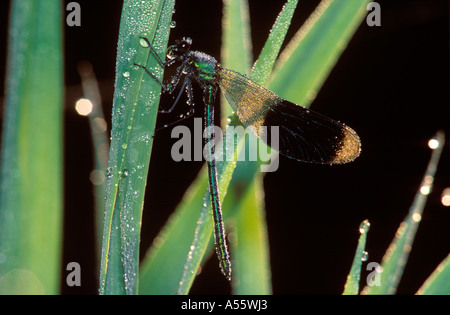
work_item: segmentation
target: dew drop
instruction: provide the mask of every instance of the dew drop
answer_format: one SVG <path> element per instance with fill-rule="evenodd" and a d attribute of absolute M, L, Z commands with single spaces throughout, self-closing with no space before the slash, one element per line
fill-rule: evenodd
<path fill-rule="evenodd" d="M 363 251 L 361 258 L 361 261 L 367 261 L 368 259 L 368 253 L 367 251 Z"/>
<path fill-rule="evenodd" d="M 105 173 L 106 178 L 110 178 L 114 175 L 113 174 L 111 167 L 107 167 L 109 168 L 106 168 Z"/>
<path fill-rule="evenodd" d="M 122 146 L 122 147 L 124 150 L 127 149 L 127 143 L 123 143 Z"/>
<path fill-rule="evenodd" d="M 141 38 L 140 39 L 140 45 L 143 47 L 149 47 L 147 41 L 145 39 Z"/>
<path fill-rule="evenodd" d="M 370 227 L 370 222 L 368 220 L 364 220 L 360 225 L 359 228 L 359 232 L 361 233 L 368 232 L 368 231 Z"/>
<path fill-rule="evenodd" d="M 130 76 L 130 72 L 129 71 L 125 71 L 123 74 L 123 77 L 128 78 Z"/>
<path fill-rule="evenodd" d="M 124 178 L 128 176 L 129 174 L 129 170 L 128 169 L 124 169 L 122 172 L 121 176 Z"/>
<path fill-rule="evenodd" d="M 172 29 L 176 27 L 176 21 L 171 21 L 170 25 L 170 29 L 171 27 Z"/>

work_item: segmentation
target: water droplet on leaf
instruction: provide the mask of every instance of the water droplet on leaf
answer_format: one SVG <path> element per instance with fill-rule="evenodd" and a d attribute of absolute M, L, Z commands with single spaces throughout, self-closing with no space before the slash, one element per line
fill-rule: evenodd
<path fill-rule="evenodd" d="M 368 253 L 367 251 L 363 251 L 361 258 L 361 261 L 367 261 L 368 257 Z"/>

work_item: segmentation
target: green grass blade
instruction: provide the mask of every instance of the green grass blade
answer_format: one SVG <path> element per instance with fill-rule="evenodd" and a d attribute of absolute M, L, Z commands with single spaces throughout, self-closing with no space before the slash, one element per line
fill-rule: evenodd
<path fill-rule="evenodd" d="M 260 162 L 239 162 L 231 183 L 231 187 L 224 203 L 224 212 L 235 213 L 232 217 L 233 225 L 233 235 L 231 251 L 234 269 L 233 282 L 233 293 L 238 294 L 271 294 L 270 273 L 270 266 L 267 231 L 264 212 L 262 184 L 262 176 L 255 176 Z M 249 67 L 249 58 L 242 58 L 242 56 L 249 56 L 250 40 L 247 29 L 249 27 L 248 22 L 243 29 L 242 23 L 249 20 L 247 5 L 239 1 L 226 1 L 223 24 L 224 28 L 222 52 L 225 57 L 221 59 L 226 67 L 247 74 Z M 253 68 L 251 78 L 262 84 L 266 81 L 277 57 L 298 1 L 288 1 L 275 22 L 265 46 Z M 222 108 L 231 110 L 227 104 Z M 247 188 L 242 192 L 242 186 Z"/>
<path fill-rule="evenodd" d="M 250 21 L 248 3 L 247 1 L 228 0 L 224 0 L 223 13 L 223 19 L 222 23 L 223 27 L 221 57 L 221 63 L 224 67 L 229 68 L 241 73 L 248 73 L 252 62 L 252 48 L 250 30 Z"/>
<path fill-rule="evenodd" d="M 228 0 L 224 1 L 222 25 L 223 25 L 221 60 L 224 67 L 236 70 L 241 73 L 248 73 L 252 62 L 252 49 L 250 31 L 250 23 L 249 10 L 247 1 Z M 233 273 L 232 278 L 232 282 L 233 292 L 236 292 L 236 284 L 240 284 L 244 270 L 240 266 L 244 258 L 240 253 L 243 248 L 239 242 L 241 238 L 239 232 L 241 232 L 242 220 L 237 220 L 235 215 L 232 215 L 233 227 L 233 239 L 228 238 L 229 242 Z M 230 184 L 230 188 L 225 199 L 222 203 L 223 212 L 227 214 L 226 222 L 229 222 L 229 216 L 236 213 L 239 202 L 239 199 L 235 193 L 236 189 L 236 180 L 233 178 Z M 221 108 L 226 118 L 233 114 L 231 108 L 223 95 L 222 96 Z M 230 226 L 228 225 L 227 233 L 230 235 Z"/>
<path fill-rule="evenodd" d="M 140 68 L 136 67 L 134 63 L 147 66 L 161 79 L 163 70 L 140 36 L 146 36 L 160 56 L 164 59 L 169 33 L 174 1 L 128 1 L 124 3 L 119 33 L 114 100 L 113 107 L 110 157 L 107 172 L 107 182 L 105 216 L 100 273 L 100 294 L 136 294 L 138 290 L 139 246 L 143 203 L 148 169 L 161 87 Z"/>
<path fill-rule="evenodd" d="M 314 12 L 301 28 L 280 56 L 279 61 L 275 67 L 272 79 L 268 88 L 287 100 L 307 107 L 315 97 L 319 90 L 366 14 L 366 6 L 369 1 L 353 0 L 341 1 L 323 0 Z"/>
<path fill-rule="evenodd" d="M 196 224 L 198 220 L 202 208 L 204 193 L 207 188 L 207 177 L 206 168 L 203 168 L 199 175 L 186 193 L 182 201 L 175 212 L 155 239 L 153 245 L 147 252 L 142 262 L 139 286 L 139 290 L 140 294 L 177 294 L 183 273 L 187 255 L 195 233 Z"/>
<path fill-rule="evenodd" d="M 180 289 L 179 293 L 187 293 L 194 278 L 199 265 L 202 259 L 208 245 L 208 241 L 212 232 L 212 228 L 208 227 L 212 224 L 210 215 L 205 215 L 207 209 L 203 208 L 201 215 L 204 219 L 199 221 L 200 223 L 197 227 L 194 241 L 192 245 L 193 250 L 189 252 L 187 266 L 184 275 L 188 275 L 188 279 L 181 279 L 182 286 Z M 217 163 L 217 171 L 219 179 L 219 189 L 221 193 L 221 200 L 223 200 L 228 188 L 230 181 L 232 172 L 234 171 L 236 165 L 235 161 L 225 161 Z M 234 14 L 233 19 L 242 19 L 243 14 L 245 14 L 245 5 L 238 10 L 234 10 L 230 13 Z M 243 142 L 243 138 L 234 148 L 233 154 L 236 158 L 240 153 L 240 148 L 242 148 Z M 239 47 L 239 44 L 237 50 L 245 53 L 243 55 L 250 55 L 245 52 L 245 47 Z M 237 37 L 245 39 L 246 35 L 245 26 L 242 35 Z M 264 222 L 258 221 L 263 227 L 259 229 L 259 231 L 264 230 L 265 224 Z M 259 238 L 263 243 L 268 240 L 265 238 Z M 208 200 L 209 191 L 203 200 Z M 267 255 L 267 250 L 260 252 L 264 255 Z M 269 265 L 263 263 L 268 261 L 266 258 L 262 264 L 263 266 Z M 267 268 L 263 267 L 259 270 L 263 270 L 267 271 Z M 241 44 L 245 42 L 242 40 L 237 42 Z M 225 35 L 225 39 L 230 38 L 230 36 Z M 261 248 L 267 248 L 264 244 Z M 234 8 L 239 7 L 236 3 Z M 263 218 L 264 216 L 259 215 L 259 218 Z M 262 277 L 263 279 L 267 279 L 269 277 Z M 226 209 L 224 209 L 224 213 L 226 214 Z M 265 287 L 270 287 L 270 285 L 266 285 Z M 241 66 L 246 67 L 243 63 Z M 234 7 L 232 5 L 230 9 Z M 218 154 L 220 157 L 220 152 Z"/>
<path fill-rule="evenodd" d="M 100 262 L 100 252 L 102 240 L 103 222 L 105 206 L 105 201 L 106 179 L 105 172 L 108 165 L 109 140 L 107 133 L 107 124 L 102 110 L 101 97 L 97 79 L 96 78 L 91 64 L 87 62 L 82 62 L 77 66 L 81 79 L 84 97 L 77 101 L 76 109 L 79 114 L 83 116 L 88 116 L 94 152 L 94 162 L 95 168 L 90 174 L 90 179 L 93 186 L 93 191 L 95 202 L 95 219 L 97 248 L 98 250 L 97 261 Z M 89 101 L 92 107 L 92 111 L 84 113 L 78 110 L 79 103 L 83 103 L 89 107 Z"/>
<path fill-rule="evenodd" d="M 349 275 L 348 275 L 344 290 L 343 295 L 355 295 L 359 294 L 359 286 L 361 270 L 362 262 L 367 260 L 367 253 L 365 250 L 366 241 L 368 232 L 370 225 L 369 221 L 366 218 L 360 225 L 359 229 L 360 235 L 357 248 L 351 268 Z"/>
<path fill-rule="evenodd" d="M 444 295 L 442 294 L 449 295 L 450 293 L 450 254 L 439 265 L 418 291 L 417 294 L 422 295 Z"/>
<path fill-rule="evenodd" d="M 252 69 L 251 78 L 260 84 L 265 85 L 268 78 L 273 68 L 275 62 L 278 56 L 291 22 L 294 13 L 298 3 L 298 0 L 289 0 L 283 7 L 274 24 L 270 32 L 268 39 Z"/>
<path fill-rule="evenodd" d="M 2 140 L 0 196 L 0 294 L 58 294 L 61 265 L 62 216 L 62 122 L 63 88 L 61 16 L 62 9 L 59 1 L 17 1 L 12 1 L 8 51 L 6 87 L 6 97 Z"/>
<path fill-rule="evenodd" d="M 252 62 L 252 48 L 250 32 L 248 1 L 224 0 L 222 25 L 223 29 L 222 37 L 221 58 L 221 64 L 226 68 L 232 69 L 241 73 L 248 73 Z M 221 93 L 221 110 L 222 118 L 226 118 L 232 115 L 232 109 L 227 103 L 224 96 Z"/>
<path fill-rule="evenodd" d="M 193 240 L 186 261 L 182 278 L 181 277 L 180 286 L 177 293 L 180 294 L 187 294 L 189 291 L 208 247 L 210 238 L 212 237 L 213 229 L 213 219 L 211 213 L 211 208 L 209 190 L 208 188 L 204 196 L 199 219 L 198 219 Z M 226 150 L 232 150 L 234 153 L 234 160 L 228 161 L 221 161 L 217 160 L 216 163 L 218 178 L 218 183 L 220 194 L 220 200 L 224 200 L 236 165 L 237 156 L 242 148 L 243 141 L 238 141 L 238 143 L 233 145 L 232 147 L 227 145 Z M 216 147 L 216 156 L 223 156 L 222 147 Z M 224 212 L 224 216 L 226 216 L 227 212 Z"/>
<path fill-rule="evenodd" d="M 417 229 L 420 223 L 422 215 L 428 196 L 432 189 L 434 177 L 442 151 L 445 138 L 444 131 L 439 131 L 436 136 L 439 146 L 433 150 L 429 163 L 421 184 L 417 192 L 414 200 L 405 219 L 400 225 L 394 238 L 384 256 L 382 260 L 380 282 L 380 286 L 368 286 L 363 289 L 363 294 L 395 294 L 396 290 L 409 256 Z"/>
<path fill-rule="evenodd" d="M 140 285 L 140 291 L 149 294 L 187 294 L 205 254 L 212 235 L 212 218 L 210 214 L 210 206 L 209 197 L 204 195 L 208 190 L 207 185 L 208 179 L 204 168 L 195 183 L 191 188 L 173 216 L 158 237 L 157 241 L 147 254 L 143 264 Z M 246 8 L 235 1 L 225 3 L 229 13 L 238 21 L 239 27 L 234 23 L 226 26 L 233 28 L 232 37 L 228 31 L 228 37 L 224 41 L 237 41 L 241 43 L 240 48 L 249 43 L 248 38 L 248 26 L 245 22 Z M 226 170 L 219 175 L 221 199 L 225 196 L 225 187 L 229 184 L 234 166 L 230 163 L 223 163 L 217 162 L 217 170 Z M 241 67 L 248 69 L 251 57 L 247 50 L 242 49 L 240 57 L 233 62 L 245 60 Z M 236 57 L 223 51 L 227 59 Z M 196 226 L 197 221 L 201 223 Z M 243 54 L 247 58 L 242 58 Z M 222 173 L 226 173 L 225 177 Z"/>
<path fill-rule="evenodd" d="M 247 1 L 228 0 L 224 1 L 222 25 L 223 25 L 221 60 L 225 68 L 233 69 L 241 73 L 248 73 L 250 69 L 252 61 L 252 56 L 250 30 L 250 23 L 249 10 Z M 228 238 L 229 242 L 233 270 L 232 281 L 233 293 L 239 294 L 236 289 L 242 282 L 242 277 L 247 270 L 241 266 L 245 259 L 245 256 L 241 254 L 245 246 L 241 246 L 248 238 L 241 242 L 243 220 L 238 220 L 242 217 L 236 217 L 236 213 L 239 212 L 240 194 L 236 194 L 238 183 L 233 175 L 228 193 L 222 204 L 223 212 L 227 214 L 226 221 L 228 223 L 232 215 L 232 232 L 233 238 Z M 221 108 L 223 113 L 226 113 L 225 117 L 229 117 L 232 113 L 231 108 L 223 95 L 222 96 Z M 249 199 L 253 198 L 255 194 L 249 194 Z M 228 226 L 227 234 L 230 235 L 230 226 Z M 263 261 L 266 261 L 267 257 L 263 257 Z M 259 279 L 264 278 L 259 274 Z M 242 168 L 242 162 L 238 163 Z M 257 268 L 251 270 L 255 272 Z"/>
<path fill-rule="evenodd" d="M 208 188 L 208 180 L 206 168 L 202 168 L 201 172 L 184 196 L 182 201 L 163 229 L 159 234 L 143 260 L 139 285 L 141 294 L 187 294 L 190 288 L 210 242 L 213 230 L 209 199 L 209 195 L 204 196 Z M 219 179 L 219 186 L 224 187 L 228 184 L 231 178 L 233 168 L 231 164 L 217 163 L 219 171 L 223 167 L 229 167 L 228 171 L 221 171 L 223 175 Z M 221 189 L 221 198 L 224 196 Z"/>
<path fill-rule="evenodd" d="M 234 277 L 232 278 L 233 294 L 245 295 L 244 294 L 263 295 L 272 294 L 268 238 L 263 200 L 264 198 L 262 175 L 258 175 L 248 185 L 244 190 L 239 184 L 239 181 L 233 181 L 234 188 L 241 187 L 241 189 L 229 189 L 228 195 L 224 205 L 228 207 L 227 203 L 234 199 L 235 203 L 234 213 L 232 220 L 233 231 L 230 242 L 232 246 L 231 251 L 234 270 Z"/>

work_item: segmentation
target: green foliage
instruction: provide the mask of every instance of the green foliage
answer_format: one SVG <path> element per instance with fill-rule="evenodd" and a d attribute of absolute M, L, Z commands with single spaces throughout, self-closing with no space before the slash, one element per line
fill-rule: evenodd
<path fill-rule="evenodd" d="M 209 200 L 206 168 L 202 170 L 140 264 L 139 249 L 143 202 L 161 86 L 134 63 L 151 68 L 158 78 L 162 78 L 163 70 L 141 37 L 147 37 L 160 57 L 164 59 L 174 5 L 174 0 L 124 1 L 119 34 L 109 162 L 107 170 L 106 200 L 101 255 L 99 293 L 106 294 L 187 294 L 201 266 L 213 250 L 213 226 Z M 0 177 L 0 294 L 55 294 L 59 292 L 62 233 L 62 139 L 63 67 L 60 1 L 14 1 L 11 6 Z M 222 61 L 226 67 L 248 74 L 254 80 L 262 84 L 269 82 L 269 88 L 280 95 L 303 106 L 310 104 L 364 17 L 367 1 L 352 0 L 338 1 L 324 0 L 281 54 L 272 72 L 298 1 L 287 1 L 275 22 L 264 47 L 250 73 L 252 56 L 248 6 L 245 1 L 227 0 L 225 4 Z M 268 294 L 272 293 L 268 240 L 263 201 L 262 175 L 259 162 L 240 162 L 218 162 L 219 187 L 228 230 L 232 231 L 230 239 L 233 272 L 232 286 L 234 294 Z M 380 287 L 367 287 L 361 292 L 367 294 L 394 294 L 400 280 L 426 200 L 426 194 L 420 191 L 383 261 Z M 450 263 L 448 256 L 420 288 L 417 294 L 449 294 Z M 362 232 L 343 294 L 358 294 L 368 224 Z M 429 179 L 433 178 L 440 152 L 436 149 L 422 185 L 430 186 Z M 233 125 L 236 121 L 224 101 L 223 110 Z M 237 159 L 243 144 L 228 148 Z"/>
<path fill-rule="evenodd" d="M 380 279 L 380 285 L 366 286 L 363 290 L 363 294 L 395 294 L 413 245 L 414 238 L 422 217 L 423 212 L 429 193 L 432 189 L 435 174 L 445 141 L 444 131 L 437 132 L 436 139 L 439 144 L 437 148 L 432 150 L 432 154 L 421 184 L 417 192 L 413 202 L 405 219 L 400 225 L 394 238 L 382 259 Z M 448 291 L 448 286 L 444 286 L 441 288 Z"/>
<path fill-rule="evenodd" d="M 2 140 L 0 188 L 0 293 L 17 294 L 57 294 L 59 290 L 59 278 L 62 237 L 62 122 L 63 92 L 61 14 L 61 4 L 57 1 L 23 1 L 17 0 L 12 2 L 9 31 L 5 111 Z"/>
<path fill-rule="evenodd" d="M 113 105 L 110 155 L 107 173 L 106 201 L 100 276 L 100 294 L 136 294 L 138 290 L 140 232 L 143 202 L 158 107 L 161 86 L 133 63 L 161 69 L 157 76 L 162 77 L 162 70 L 156 59 L 141 37 L 146 37 L 158 53 L 163 57 L 167 46 L 174 1 L 157 1 L 125 2 L 122 13 L 118 45 L 115 89 Z"/>
<path fill-rule="evenodd" d="M 344 290 L 343 295 L 354 295 L 359 294 L 359 286 L 361 270 L 362 262 L 367 260 L 367 253 L 365 250 L 366 241 L 368 232 L 370 227 L 370 224 L 368 220 L 364 220 L 360 225 L 359 229 L 360 235 L 357 248 L 351 268 L 349 275 L 348 275 Z"/>

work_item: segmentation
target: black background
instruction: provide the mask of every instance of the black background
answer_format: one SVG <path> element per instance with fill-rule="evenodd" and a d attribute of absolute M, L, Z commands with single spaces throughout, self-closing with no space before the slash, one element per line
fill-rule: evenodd
<path fill-rule="evenodd" d="M 279 171 L 266 175 L 264 182 L 266 210 L 270 247 L 273 290 L 274 294 L 341 294 L 356 249 L 359 223 L 367 218 L 372 223 L 367 242 L 368 261 L 380 262 L 401 221 L 405 217 L 420 183 L 430 156 L 427 141 L 439 129 L 444 129 L 448 135 L 449 117 L 449 92 L 448 5 L 447 1 L 412 0 L 408 1 L 380 1 L 382 14 L 381 27 L 361 25 L 310 108 L 346 123 L 359 133 L 362 141 L 362 155 L 353 163 L 341 166 L 307 165 L 281 157 Z M 76 66 L 79 61 L 87 60 L 92 63 L 101 88 L 104 108 L 109 124 L 114 84 L 116 49 L 122 1 L 79 1 L 82 12 L 80 27 L 65 27 L 64 39 L 65 59 L 65 189 L 63 266 L 72 261 L 80 262 L 82 269 L 82 286 L 71 288 L 61 284 L 62 294 L 97 294 L 98 273 L 95 258 L 92 190 L 88 175 L 93 168 L 91 142 L 87 119 L 76 114 L 73 105 L 82 93 Z M 143 255 L 203 164 L 198 162 L 175 163 L 170 157 L 170 148 L 173 143 L 168 129 L 158 132 L 154 143 L 143 216 L 141 251 Z M 437 174 L 398 292 L 402 294 L 413 294 L 450 251 L 450 210 L 440 204 L 440 194 L 449 184 L 449 153 L 446 145 Z M 169 41 L 185 36 L 193 38 L 193 49 L 206 52 L 220 60 L 222 1 L 200 0 L 190 1 L 178 0 L 173 19 L 177 22 Z M 272 25 L 284 2 L 272 0 L 249 0 L 254 56 L 258 55 Z M 194 283 L 191 294 L 230 294 L 230 286 L 220 273 L 215 256 L 206 265 Z M 1 94 L 4 98 L 4 73 L 9 2 L 2 1 L 1 6 Z M 305 0 L 299 2 L 286 43 L 290 39 L 320 1 Z M 201 104 L 197 104 L 196 115 L 202 116 Z M 193 122 L 183 121 L 189 127 Z M 66 273 L 62 270 L 62 282 Z"/>

